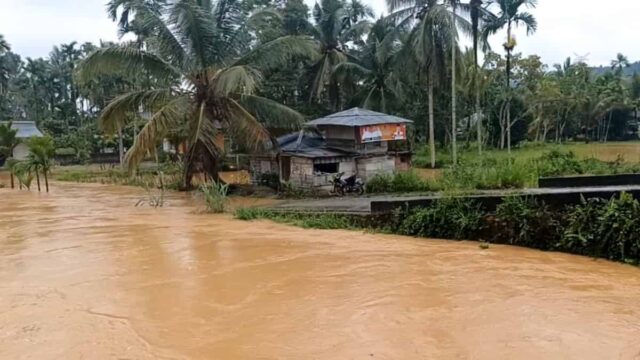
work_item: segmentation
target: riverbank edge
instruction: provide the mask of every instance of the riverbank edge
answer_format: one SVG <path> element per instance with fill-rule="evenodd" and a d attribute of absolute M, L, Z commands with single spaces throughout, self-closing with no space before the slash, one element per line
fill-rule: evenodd
<path fill-rule="evenodd" d="M 515 246 L 603 259 L 640 267 L 640 215 L 640 203 L 625 193 L 609 200 L 601 199 L 584 200 L 581 204 L 562 207 L 553 207 L 532 198 L 508 198 L 494 211 L 485 211 L 480 204 L 453 198 L 446 198 L 427 208 L 419 208 L 406 211 L 399 209 L 390 214 L 383 215 L 367 214 L 307 213 L 257 207 L 237 209 L 234 213 L 236 219 L 247 221 L 264 220 L 310 229 L 335 230 L 339 229 L 408 236 L 417 238 L 459 241 L 476 241 L 483 250 L 494 244 Z"/>

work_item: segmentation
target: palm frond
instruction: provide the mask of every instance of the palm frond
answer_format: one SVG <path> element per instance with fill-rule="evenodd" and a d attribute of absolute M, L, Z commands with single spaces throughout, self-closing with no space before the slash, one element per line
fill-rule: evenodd
<path fill-rule="evenodd" d="M 213 91 L 216 96 L 225 97 L 232 93 L 250 94 L 254 93 L 262 79 L 262 74 L 257 70 L 249 66 L 243 65 L 237 65 L 231 67 L 225 68 L 216 75 L 213 82 Z"/>
<path fill-rule="evenodd" d="M 311 38 L 304 36 L 284 36 L 259 46 L 235 62 L 235 65 L 251 65 L 263 71 L 271 69 L 275 69 L 285 65 L 293 58 L 303 58 L 312 60 L 318 57 L 318 44 Z"/>
<path fill-rule="evenodd" d="M 169 131 L 178 127 L 184 122 L 185 116 L 189 111 L 190 99 L 186 96 L 181 96 L 172 100 L 157 111 L 149 120 L 135 139 L 134 143 L 125 156 L 125 162 L 130 170 L 134 170 L 137 165 L 150 153 L 154 153 L 158 144 Z"/>
<path fill-rule="evenodd" d="M 177 78 L 181 75 L 179 71 L 156 55 L 138 49 L 132 46 L 122 45 L 116 45 L 109 47 L 96 50 L 81 62 L 78 67 L 78 74 L 81 81 L 89 81 L 90 79 L 100 75 L 119 74 L 125 74 L 133 76 L 138 76 L 143 72 L 160 79 L 164 79 L 168 80 Z"/>
<path fill-rule="evenodd" d="M 387 7 L 390 13 L 396 12 L 396 11 L 409 8 L 418 8 L 422 6 L 420 6 L 421 1 L 411 0 L 387 0 L 386 3 L 387 3 Z"/>
<path fill-rule="evenodd" d="M 98 125 L 106 134 L 113 134 L 127 125 L 131 118 L 130 114 L 139 112 L 140 110 L 147 111 L 152 111 L 165 104 L 171 101 L 175 96 L 170 88 L 169 89 L 143 90 L 135 91 L 123 94 L 117 97 L 113 100 L 105 107 L 100 116 Z"/>
<path fill-rule="evenodd" d="M 372 73 L 372 71 L 366 68 L 359 64 L 352 62 L 344 62 L 336 65 L 333 69 L 333 73 L 339 78 L 343 78 L 346 76 L 350 76 L 354 75 L 359 76 L 368 75 Z"/>
<path fill-rule="evenodd" d="M 177 0 L 171 9 L 170 18 L 170 23 L 175 26 L 181 43 L 187 45 L 188 51 L 194 58 L 198 62 L 200 67 L 207 67 L 213 62 L 218 62 L 222 59 L 216 48 L 223 44 L 218 27 L 219 24 L 214 20 L 211 13 L 207 13 L 204 7 L 194 0 Z"/>
<path fill-rule="evenodd" d="M 256 28 L 255 27 L 261 24 L 266 21 L 270 21 L 274 19 L 281 21 L 283 20 L 283 16 L 277 9 L 269 8 L 264 8 L 253 12 L 248 18 L 246 22 L 247 26 Z"/>
<path fill-rule="evenodd" d="M 140 21 L 141 27 L 144 31 L 152 35 L 147 41 L 152 47 L 156 51 L 168 62 L 178 69 L 189 68 L 189 56 L 183 46 L 167 23 L 162 18 L 160 14 L 152 11 L 143 11 L 136 15 Z"/>
<path fill-rule="evenodd" d="M 343 43 L 350 41 L 355 41 L 359 40 L 363 38 L 365 34 L 369 32 L 373 25 L 370 21 L 361 21 L 346 29 L 342 34 L 340 41 Z"/>
<path fill-rule="evenodd" d="M 275 144 L 274 140 L 271 136 L 269 132 L 263 124 L 241 104 L 233 99 L 229 99 L 228 110 L 233 120 L 233 121 L 229 123 L 229 129 L 236 139 L 238 139 L 241 145 L 242 145 L 251 151 L 256 151 L 264 149 L 266 144 Z"/>
<path fill-rule="evenodd" d="M 527 12 L 523 12 L 518 14 L 514 17 L 515 22 L 517 26 L 522 25 L 526 26 L 527 34 L 529 35 L 534 34 L 537 29 L 537 21 L 533 15 Z"/>
<path fill-rule="evenodd" d="M 304 116 L 298 112 L 288 107 L 277 102 L 263 97 L 252 95 L 243 95 L 235 101 L 256 118 L 258 122 L 268 128 L 272 128 L 292 130 L 296 130 L 300 129 L 304 120 Z"/>

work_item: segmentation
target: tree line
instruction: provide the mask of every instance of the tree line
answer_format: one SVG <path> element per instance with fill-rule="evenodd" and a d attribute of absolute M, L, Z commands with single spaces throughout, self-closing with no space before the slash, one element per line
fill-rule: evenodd
<path fill-rule="evenodd" d="M 231 140 L 237 151 L 258 151 L 275 147 L 275 135 L 298 128 L 304 120 L 355 106 L 399 115 L 415 121 L 415 139 L 430 146 L 433 166 L 437 147 L 450 149 L 455 164 L 457 148 L 510 148 L 525 140 L 562 142 L 568 139 L 599 141 L 637 137 L 637 107 L 640 96 L 640 77 L 624 75 L 630 61 L 619 53 L 606 73 L 597 75 L 582 61 L 570 60 L 548 68 L 537 55 L 524 56 L 518 53 L 514 29 L 523 26 L 531 36 L 537 29 L 537 21 L 528 10 L 536 6 L 536 0 L 387 0 L 389 15 L 377 19 L 372 9 L 359 0 L 321 0 L 310 8 L 301 0 L 110 0 L 106 14 L 117 23 L 121 34 L 132 40 L 97 44 L 65 44 L 54 48 L 47 59 L 23 59 L 11 52 L 7 41 L 0 41 L 0 119 L 31 119 L 55 138 L 57 147 L 71 148 L 80 158 L 107 146 L 117 146 L 113 139 L 120 139 L 120 149 L 129 148 L 124 160 L 133 168 L 167 139 L 176 144 L 186 144 L 184 186 L 189 187 L 192 173 L 204 170 L 214 177 L 227 150 L 214 140 L 223 135 Z M 490 49 L 489 39 L 504 31 L 508 34 L 502 48 Z M 471 48 L 461 48 L 462 38 L 471 38 Z"/>

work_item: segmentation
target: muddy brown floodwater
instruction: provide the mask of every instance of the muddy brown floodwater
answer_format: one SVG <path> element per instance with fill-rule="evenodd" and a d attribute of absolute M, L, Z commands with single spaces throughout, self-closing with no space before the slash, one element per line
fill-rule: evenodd
<path fill-rule="evenodd" d="M 265 222 L 239 222 L 226 215 L 198 215 L 190 197 L 172 194 L 167 207 L 160 209 L 133 206 L 143 194 L 135 189 L 97 185 L 55 184 L 51 195 L 0 189 L 0 359 L 635 359 L 640 358 L 640 270 L 633 267 L 574 256 L 497 246 L 483 252 L 475 243 L 424 240 L 346 231 L 307 230 Z"/>

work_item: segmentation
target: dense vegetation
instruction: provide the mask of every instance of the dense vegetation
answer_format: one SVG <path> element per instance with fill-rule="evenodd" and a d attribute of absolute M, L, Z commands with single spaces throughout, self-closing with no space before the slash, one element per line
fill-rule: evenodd
<path fill-rule="evenodd" d="M 457 148 L 511 148 L 524 140 L 558 142 L 573 139 L 596 141 L 637 138 L 637 108 L 640 96 L 640 75 L 627 76 L 628 59 L 619 53 L 606 71 L 596 74 L 580 59 L 548 67 L 535 54 L 525 57 L 518 53 L 516 39 L 510 35 L 513 27 L 524 26 L 532 36 L 538 25 L 527 9 L 536 6 L 535 0 L 434 0 L 388 1 L 389 16 L 375 20 L 372 10 L 358 0 L 321 0 L 310 10 L 302 0 L 110 0 L 107 13 L 132 40 L 115 44 L 64 44 L 54 47 L 47 59 L 24 59 L 12 52 L 8 40 L 0 39 L 0 120 L 34 120 L 54 141 L 59 153 L 84 161 L 101 152 L 119 150 L 133 170 L 143 158 L 156 153 L 163 138 L 174 144 L 187 144 L 181 185 L 189 187 L 192 172 L 203 170 L 215 177 L 228 151 L 248 152 L 271 147 L 275 135 L 298 127 L 303 120 L 355 105 L 415 119 L 415 140 L 430 144 L 423 166 L 435 166 L 436 147 L 448 148 L 454 163 L 465 159 L 457 154 Z M 502 49 L 490 49 L 484 44 L 500 30 L 509 34 Z M 473 39 L 472 49 L 460 49 L 463 36 Z M 232 140 L 223 148 L 215 139 L 222 136 Z"/>
<path fill-rule="evenodd" d="M 640 203 L 628 194 L 622 194 L 619 198 L 583 200 L 580 204 L 559 208 L 553 208 L 541 202 L 525 197 L 509 197 L 493 212 L 486 211 L 480 204 L 468 199 L 445 198 L 426 208 L 419 208 L 407 212 L 400 209 L 385 219 L 372 219 L 361 216 L 295 214 L 278 212 L 262 209 L 241 209 L 236 212 L 236 218 L 243 220 L 268 219 L 283 223 L 310 228 L 329 229 L 364 229 L 419 237 L 458 240 L 477 240 L 485 243 L 507 244 L 549 251 L 558 251 L 640 265 L 640 234 L 637 230 L 640 225 Z"/>
<path fill-rule="evenodd" d="M 536 146 L 529 156 L 525 150 L 519 150 L 516 156 L 503 156 L 499 153 L 495 154 L 486 154 L 480 157 L 475 154 L 463 154 L 457 166 L 450 166 L 444 169 L 440 176 L 427 180 L 418 175 L 415 171 L 397 173 L 392 175 L 379 175 L 369 181 L 366 189 L 368 193 L 400 193 L 423 192 L 454 192 L 476 190 L 507 189 L 519 189 L 527 187 L 537 187 L 539 177 L 582 175 L 605 175 L 640 172 L 640 164 L 625 162 L 621 157 L 614 161 L 604 161 L 593 158 L 581 159 L 574 152 L 556 149 L 545 151 Z"/>

